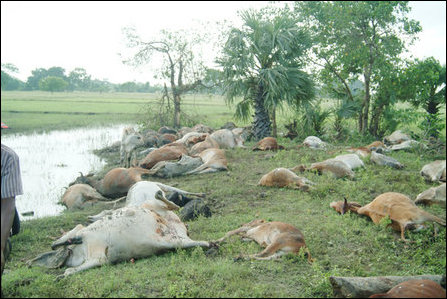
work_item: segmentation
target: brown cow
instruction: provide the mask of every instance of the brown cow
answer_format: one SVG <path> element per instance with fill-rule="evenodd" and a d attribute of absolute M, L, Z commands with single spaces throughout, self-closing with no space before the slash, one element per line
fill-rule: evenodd
<path fill-rule="evenodd" d="M 277 187 L 286 187 L 296 189 L 300 189 L 304 191 L 308 191 L 314 183 L 305 178 L 297 176 L 295 173 L 288 169 L 284 168 L 276 168 L 263 176 L 257 184 L 262 186 Z"/>
<path fill-rule="evenodd" d="M 446 298 L 446 292 L 444 288 L 439 284 L 431 280 L 425 279 L 413 279 L 400 283 L 391 289 L 387 293 L 377 294 L 372 295 L 368 298 Z"/>
<path fill-rule="evenodd" d="M 92 174 L 85 176 L 82 175 L 69 185 L 69 186 L 79 183 L 87 184 L 91 186 L 96 189 L 99 193 L 106 197 L 111 198 L 116 198 L 121 197 L 126 195 L 130 187 L 135 183 L 142 180 L 142 176 L 149 174 L 149 170 L 138 167 L 133 167 L 129 168 L 115 168 L 109 171 L 102 179 L 97 177 L 94 178 Z"/>
<path fill-rule="evenodd" d="M 150 169 L 157 163 L 161 161 L 178 160 L 183 154 L 187 154 L 187 148 L 183 144 L 179 143 L 170 143 L 152 151 L 142 160 L 140 161 L 139 166 L 143 168 Z"/>
<path fill-rule="evenodd" d="M 275 151 L 279 149 L 284 149 L 284 147 L 282 145 L 278 145 L 276 138 L 272 137 L 265 137 L 256 144 L 252 149 L 254 151 L 265 151 L 270 150 Z"/>
<path fill-rule="evenodd" d="M 186 174 L 203 173 L 207 173 L 225 170 L 228 170 L 227 164 L 227 160 L 225 156 L 225 151 L 221 149 L 215 148 L 210 148 L 203 151 L 198 155 L 204 163 L 195 169 L 185 173 Z"/>
<path fill-rule="evenodd" d="M 212 138 L 208 135 L 205 139 L 204 141 L 200 142 L 197 143 L 192 146 L 189 152 L 190 155 L 193 156 L 200 154 L 203 151 L 209 148 L 220 148 L 218 143 Z"/>
<path fill-rule="evenodd" d="M 370 203 L 362 207 L 357 203 L 348 203 L 347 200 L 336 202 L 331 202 L 330 207 L 334 208 L 337 212 L 349 210 L 358 214 L 370 217 L 375 224 L 378 224 L 383 218 L 388 216 L 391 221 L 392 221 L 391 226 L 394 230 L 401 232 L 401 240 L 406 241 L 404 234 L 407 229 L 420 229 L 424 226 L 422 224 L 429 221 L 431 222 L 435 222 L 445 227 L 446 223 L 445 220 L 439 218 L 417 207 L 411 199 L 402 194 L 394 192 L 387 192 L 378 196 Z"/>
<path fill-rule="evenodd" d="M 60 202 L 67 207 L 68 210 L 75 209 L 79 209 L 84 207 L 85 205 L 92 204 L 98 201 L 111 201 L 103 196 L 91 186 L 87 184 L 74 184 L 67 189 L 64 193 L 62 197 Z"/>
<path fill-rule="evenodd" d="M 241 257 L 244 258 L 263 260 L 268 260 L 275 259 L 290 253 L 295 254 L 299 254 L 302 247 L 309 263 L 313 261 L 309 250 L 306 245 L 303 235 L 299 229 L 289 224 L 281 222 L 266 222 L 262 219 L 257 219 L 243 225 L 240 228 L 226 233 L 224 237 L 219 239 L 214 243 L 221 243 L 233 235 L 240 235 L 244 238 L 247 238 L 253 240 L 263 247 L 265 247 L 265 249 L 259 253 Z"/>
<path fill-rule="evenodd" d="M 375 141 L 370 144 L 366 146 L 355 147 L 351 147 L 346 151 L 355 153 L 363 157 L 367 157 L 371 152 L 373 150 L 380 148 L 386 148 L 386 147 L 383 142 L 379 141 Z"/>

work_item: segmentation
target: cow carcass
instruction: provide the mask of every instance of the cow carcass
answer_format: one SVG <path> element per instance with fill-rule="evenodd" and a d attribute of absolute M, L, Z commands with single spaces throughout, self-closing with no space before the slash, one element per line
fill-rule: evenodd
<path fill-rule="evenodd" d="M 424 178 L 426 181 L 431 182 L 443 181 L 444 183 L 446 180 L 446 160 L 437 160 L 423 166 L 420 172 L 420 173 Z"/>
<path fill-rule="evenodd" d="M 67 267 L 62 278 L 82 271 L 108 263 L 116 263 L 122 261 L 147 257 L 179 248 L 189 248 L 198 246 L 206 248 L 210 247 L 212 243 L 205 241 L 195 241 L 189 238 L 186 226 L 172 210 L 179 209 L 176 205 L 166 199 L 162 193 L 157 193 L 156 199 L 145 201 L 141 206 L 128 206 L 115 210 L 86 227 L 80 224 L 56 241 L 51 245 L 52 251 L 42 254 L 27 263 L 31 265 L 35 264 L 52 268 Z"/>
<path fill-rule="evenodd" d="M 183 144 L 179 143 L 171 143 L 163 146 L 150 152 L 144 159 L 140 161 L 139 166 L 143 168 L 150 169 L 156 164 L 161 161 L 178 160 L 183 154 L 187 154 L 187 148 Z"/>
<path fill-rule="evenodd" d="M 79 209 L 83 208 L 87 205 L 95 203 L 99 201 L 110 201 L 110 199 L 104 197 L 96 190 L 88 184 L 74 184 L 68 188 L 64 193 L 61 199 L 60 203 L 66 206 L 70 210 L 75 209 Z"/>
<path fill-rule="evenodd" d="M 181 159 L 177 162 L 167 161 L 161 161 L 156 164 L 149 170 L 149 174 L 155 176 L 165 178 L 169 178 L 182 175 L 198 167 L 204 163 L 200 157 L 191 157 L 187 155 L 182 155 Z"/>

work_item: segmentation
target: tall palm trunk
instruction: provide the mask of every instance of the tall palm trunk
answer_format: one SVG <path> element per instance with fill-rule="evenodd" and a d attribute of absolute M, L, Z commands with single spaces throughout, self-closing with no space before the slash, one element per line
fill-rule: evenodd
<path fill-rule="evenodd" d="M 259 140 L 265 137 L 270 136 L 271 132 L 271 123 L 268 112 L 264 104 L 264 91 L 262 86 L 260 84 L 259 89 L 254 102 L 255 113 L 253 123 L 253 133 L 256 139 Z"/>

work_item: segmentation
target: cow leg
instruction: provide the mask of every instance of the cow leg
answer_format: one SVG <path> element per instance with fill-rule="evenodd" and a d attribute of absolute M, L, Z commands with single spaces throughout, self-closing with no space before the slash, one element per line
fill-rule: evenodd
<path fill-rule="evenodd" d="M 406 239 L 405 236 L 406 224 L 403 224 L 399 223 L 400 228 L 401 232 L 401 240 L 405 242 L 409 242 L 410 241 Z"/>
<path fill-rule="evenodd" d="M 205 193 L 194 193 L 186 191 L 170 186 L 157 182 L 156 183 L 163 191 L 168 192 L 177 192 L 184 195 L 192 195 L 200 197 L 204 197 L 205 195 Z"/>
<path fill-rule="evenodd" d="M 79 266 L 75 267 L 67 268 L 64 273 L 64 274 L 58 277 L 58 279 L 64 278 L 70 275 L 86 270 L 92 268 L 101 266 L 101 265 L 105 263 L 100 261 L 102 260 L 98 259 L 93 259 L 95 260 L 90 260 L 86 262 L 85 262 Z"/>
<path fill-rule="evenodd" d="M 210 242 L 204 241 L 197 241 L 189 240 L 191 241 L 182 242 L 181 246 L 179 247 L 184 248 L 200 247 L 209 248 L 211 246 Z"/>
<path fill-rule="evenodd" d="M 188 174 L 192 174 L 197 173 L 202 171 L 208 167 L 206 164 L 206 163 L 201 165 L 195 169 L 185 173 L 185 175 Z"/>
<path fill-rule="evenodd" d="M 94 222 L 103 218 L 108 215 L 111 215 L 114 210 L 105 210 L 96 215 L 90 216 L 88 216 L 88 218 L 90 222 Z M 123 200 L 123 198 L 119 198 L 118 200 Z M 110 203 L 116 203 L 116 201 L 114 201 Z"/>
<path fill-rule="evenodd" d="M 203 170 L 198 172 L 199 174 L 210 173 L 216 172 L 220 170 L 220 169 L 213 168 L 209 167 L 210 168 L 207 168 Z"/>
<path fill-rule="evenodd" d="M 244 234 L 243 238 L 248 239 L 246 238 L 250 239 L 250 237 L 246 236 L 246 232 L 251 229 L 253 228 L 248 226 L 244 226 L 237 229 L 226 233 L 225 236 L 213 242 L 220 243 L 222 242 L 231 236 L 236 234 L 240 234 L 244 233 Z"/>

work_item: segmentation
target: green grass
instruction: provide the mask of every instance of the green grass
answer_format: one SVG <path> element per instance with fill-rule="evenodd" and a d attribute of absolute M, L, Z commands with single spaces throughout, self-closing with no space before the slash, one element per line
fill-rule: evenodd
<path fill-rule="evenodd" d="M 29 133 L 60 129 L 68 129 L 73 127 L 105 125 L 120 123 L 145 123 L 148 117 L 145 113 L 150 105 L 150 110 L 154 111 L 161 96 L 160 94 L 134 93 L 115 93 L 61 92 L 54 93 L 44 92 L 20 92 L 2 91 L 1 112 L 1 118 L 11 129 L 2 130 L 2 134 Z M 202 95 L 191 94 L 184 97 L 181 108 L 189 117 L 200 122 L 206 123 L 211 126 L 220 126 L 229 121 L 234 121 L 233 113 L 220 96 Z"/>
<path fill-rule="evenodd" d="M 329 158 L 343 152 L 344 147 L 353 143 L 362 144 L 363 141 L 347 140 L 334 144 L 330 151 L 315 151 L 305 148 L 296 148 L 300 141 L 279 138 L 279 143 L 287 148 L 276 153 L 250 151 L 255 142 L 247 142 L 248 149 L 226 150 L 229 171 L 216 173 L 155 180 L 193 192 L 205 192 L 213 214 L 210 218 L 201 217 L 188 223 L 191 238 L 197 240 L 214 240 L 243 223 L 259 218 L 290 223 L 302 231 L 315 262 L 310 266 L 304 257 L 287 256 L 275 261 L 233 261 L 237 255 L 260 252 L 262 248 L 254 242 L 243 242 L 237 237 L 233 237 L 210 256 L 200 248 L 175 251 L 134 261 L 126 261 L 85 271 L 59 281 L 54 281 L 65 269 L 28 268 L 25 261 L 49 250 L 54 238 L 60 237 L 61 229 L 68 231 L 79 223 L 87 224 L 87 216 L 95 214 L 105 208 L 101 205 L 75 212 L 65 212 L 60 216 L 22 222 L 22 232 L 12 238 L 13 250 L 2 279 L 2 290 L 6 297 L 310 297 L 324 298 L 333 296 L 329 276 L 357 276 L 446 274 L 446 230 L 442 226 L 435 238 L 432 228 L 419 232 L 410 232 L 405 236 L 413 242 L 406 244 L 400 241 L 400 234 L 383 225 L 375 225 L 368 218 L 353 214 L 339 215 L 329 207 L 329 203 L 344 198 L 366 204 L 382 193 L 392 191 L 404 193 L 413 199 L 421 192 L 436 184 L 427 184 L 419 173 L 423 165 L 437 159 L 445 159 L 445 146 L 427 151 L 394 152 L 389 155 L 406 165 L 402 171 L 375 165 L 365 159 L 365 169 L 355 170 L 355 181 L 336 179 L 329 175 L 303 174 L 317 184 L 314 190 L 307 192 L 282 188 L 272 188 L 255 186 L 262 175 L 277 167 L 292 167 L 298 164 L 307 164 Z M 216 127 L 231 119 L 221 116 L 229 110 L 215 98 L 215 110 L 203 107 L 197 112 L 207 111 L 214 124 L 204 123 Z M 116 166 L 119 152 L 97 151 L 108 163 L 101 174 Z M 445 207 L 420 207 L 445 219 Z M 209 98 L 197 96 L 196 102 L 209 103 Z"/>

